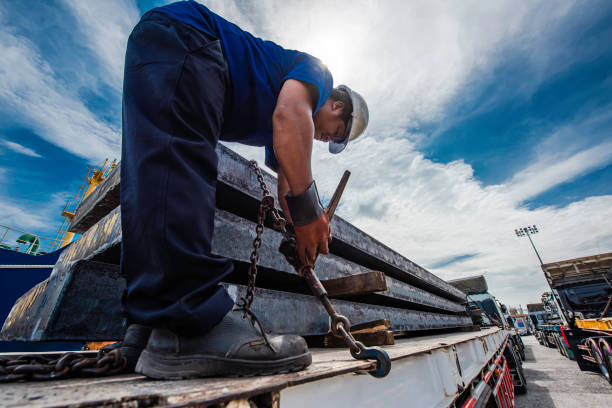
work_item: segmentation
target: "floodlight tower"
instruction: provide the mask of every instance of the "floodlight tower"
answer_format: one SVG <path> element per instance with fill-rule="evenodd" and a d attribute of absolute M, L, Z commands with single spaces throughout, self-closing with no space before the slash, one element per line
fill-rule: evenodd
<path fill-rule="evenodd" d="M 536 225 L 530 225 L 532 226 L 522 227 L 515 229 L 515 233 L 518 238 L 522 237 L 527 236 L 537 256 L 552 294 L 554 300 L 560 315 L 565 324 L 569 324 L 564 313 L 557 293 L 553 288 L 552 283 L 552 279 L 550 274 L 544 266 L 543 262 L 538 251 L 533 242 L 531 235 L 537 234 L 539 231 Z"/>
<path fill-rule="evenodd" d="M 536 225 L 532 225 L 532 226 L 523 227 L 521 228 L 515 229 L 515 233 L 518 237 L 522 237 L 527 236 L 536 254 L 541 265 L 543 265 L 543 262 L 531 238 L 531 235 L 536 234 L 539 232 L 537 227 Z"/>

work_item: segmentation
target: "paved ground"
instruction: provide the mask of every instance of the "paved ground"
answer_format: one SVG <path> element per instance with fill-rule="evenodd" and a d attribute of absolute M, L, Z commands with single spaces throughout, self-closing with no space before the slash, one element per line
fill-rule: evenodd
<path fill-rule="evenodd" d="M 526 395 L 517 395 L 515 399 L 515 408 L 608 408 L 612 407 L 612 386 L 600 375 L 592 372 L 580 371 L 575 361 L 570 360 L 561 355 L 556 349 L 548 348 L 539 344 L 534 336 L 526 336 L 522 338 L 525 345 L 526 357 L 523 367 L 527 379 L 528 391 Z"/>

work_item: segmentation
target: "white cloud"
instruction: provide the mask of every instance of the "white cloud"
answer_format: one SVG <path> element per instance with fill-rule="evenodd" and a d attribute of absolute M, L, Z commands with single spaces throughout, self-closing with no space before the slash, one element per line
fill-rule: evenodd
<path fill-rule="evenodd" d="M 532 210 L 522 207 L 513 196 L 498 190 L 486 188 L 474 178 L 472 168 L 461 161 L 445 164 L 433 163 L 414 151 L 407 140 L 394 140 L 378 141 L 371 138 L 349 148 L 348 154 L 335 157 L 324 154 L 322 145 L 317 147 L 315 176 L 322 192 L 330 195 L 344 168 L 349 169 L 353 173 L 338 214 L 381 241 L 445 279 L 485 273 L 492 292 L 509 303 L 524 303 L 537 301 L 546 284 L 527 240 L 519 240 L 514 233 L 515 228 L 526 225 L 537 224 L 542 232 L 534 238 L 546 262 L 612 251 L 612 236 L 607 221 L 612 215 L 612 196 L 591 197 L 562 208 L 546 207 Z M 450 258 L 467 254 L 477 255 L 434 270 L 431 266 Z"/>
<path fill-rule="evenodd" d="M 61 211 L 66 201 L 67 193 L 55 193 L 44 201 L 28 201 L 21 199 L 15 199 L 0 194 L 0 220 L 9 227 L 20 229 L 7 231 L 4 225 L 0 225 L 0 236 L 7 232 L 2 242 L 10 246 L 17 246 L 15 239 L 23 232 L 35 234 L 41 237 L 41 250 L 48 251 L 53 244 L 58 228 L 62 221 L 61 215 Z"/>
<path fill-rule="evenodd" d="M 68 197 L 72 196 L 74 192 L 62 191 L 47 195 L 44 200 L 40 200 L 41 194 L 36 193 L 13 197 L 8 195 L 6 187 L 14 171 L 0 166 L 0 238 L 4 237 L 2 243 L 13 247 L 20 246 L 14 241 L 24 232 L 41 236 L 41 250 L 48 251 L 54 242 L 58 228 L 62 223 L 61 211 L 66 203 Z M 7 231 L 7 227 L 17 229 Z"/>
<path fill-rule="evenodd" d="M 102 2 L 95 1 L 63 0 L 69 7 L 78 22 L 80 33 L 85 41 L 85 45 L 96 55 L 100 62 L 102 70 L 102 80 L 118 91 L 122 90 L 124 59 L 128 36 L 139 17 L 139 11 L 133 1 L 127 0 L 106 0 Z"/>
<path fill-rule="evenodd" d="M 519 203 L 546 191 L 551 188 L 597 169 L 604 167 L 612 163 L 612 142 L 606 142 L 578 152 L 568 157 L 558 158 L 556 154 L 552 155 L 547 155 L 514 175 L 508 184 L 503 189 L 515 202 Z"/>
<path fill-rule="evenodd" d="M 540 73 L 548 52 L 541 52 L 540 46 L 545 46 L 551 30 L 555 30 L 572 9 L 573 2 L 556 3 L 524 2 L 496 2 L 464 1 L 460 2 L 406 1 L 373 2 L 364 0 L 325 2 L 304 2 L 297 0 L 283 2 L 259 1 L 249 13 L 237 12 L 236 1 L 204 1 L 213 10 L 257 35 L 277 42 L 286 47 L 306 51 L 320 58 L 330 68 L 336 83 L 347 83 L 363 94 L 370 106 L 370 132 L 380 136 L 403 136 L 406 127 L 441 120 L 448 110 L 455 110 L 469 99 L 477 86 L 497 65 L 502 64 L 506 52 L 526 49 L 532 62 L 525 71 L 534 71 L 528 82 L 542 79 Z"/>
<path fill-rule="evenodd" d="M 31 149 L 14 142 L 8 141 L 4 139 L 0 139 L 0 143 L 9 149 L 15 152 L 26 155 L 32 157 L 42 157 L 42 156 Z"/>
<path fill-rule="evenodd" d="M 9 26 L 5 25 L 0 33 L 0 99 L 3 103 L 2 110 L 12 116 L 13 120 L 32 129 L 42 138 L 74 154 L 96 162 L 107 157 L 115 157 L 119 150 L 119 135 L 116 127 L 97 118 L 73 92 L 56 80 L 53 69 L 41 56 L 32 42 L 11 32 Z"/>

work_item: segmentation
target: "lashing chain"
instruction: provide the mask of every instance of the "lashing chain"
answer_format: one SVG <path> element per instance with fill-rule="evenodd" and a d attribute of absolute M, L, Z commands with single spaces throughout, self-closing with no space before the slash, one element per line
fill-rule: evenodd
<path fill-rule="evenodd" d="M 253 242 L 253 249 L 250 256 L 250 263 L 248 271 L 248 281 L 247 292 L 245 296 L 242 300 L 243 304 L 241 306 L 249 310 L 254 299 L 254 293 L 257 274 L 257 263 L 259 259 L 259 250 L 262 240 L 261 238 L 264 230 L 264 224 L 268 218 L 273 229 L 279 232 L 285 232 L 286 220 L 275 207 L 274 198 L 270 193 L 265 182 L 263 175 L 256 161 L 252 160 L 250 164 L 254 171 L 260 184 L 261 189 L 263 193 L 263 197 L 259 205 L 256 229 L 256 236 Z"/>
<path fill-rule="evenodd" d="M 103 347 L 94 357 L 78 352 L 70 352 L 57 355 L 44 355 L 38 354 L 24 355 L 11 359 L 0 359 L 0 383 L 7 382 L 34 380 L 40 381 L 74 377 L 94 377 L 114 375 L 123 372 L 127 362 L 125 357 L 121 355 L 119 342 Z"/>

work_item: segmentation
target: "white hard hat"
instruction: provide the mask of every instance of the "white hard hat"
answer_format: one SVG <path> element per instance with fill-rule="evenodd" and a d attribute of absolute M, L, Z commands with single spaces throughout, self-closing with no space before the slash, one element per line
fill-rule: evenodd
<path fill-rule="evenodd" d="M 347 92 L 352 103 L 353 111 L 347 124 L 343 140 L 340 142 L 329 141 L 329 149 L 330 153 L 337 154 L 344 150 L 349 141 L 358 138 L 364 131 L 368 125 L 369 115 L 367 104 L 362 96 L 345 85 L 341 85 L 337 87 Z"/>

